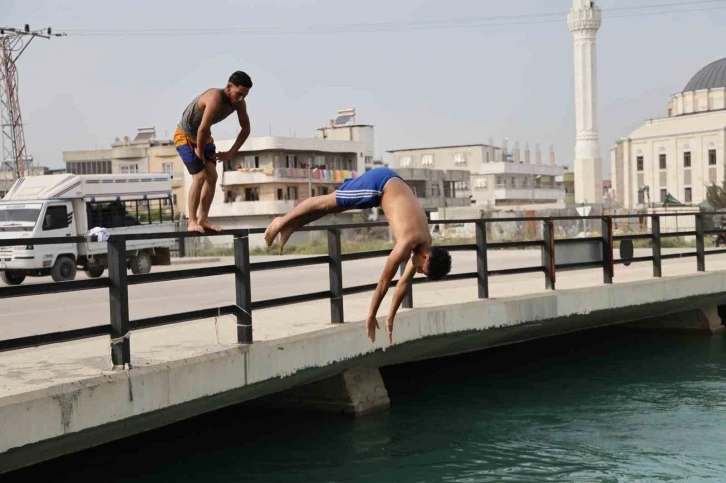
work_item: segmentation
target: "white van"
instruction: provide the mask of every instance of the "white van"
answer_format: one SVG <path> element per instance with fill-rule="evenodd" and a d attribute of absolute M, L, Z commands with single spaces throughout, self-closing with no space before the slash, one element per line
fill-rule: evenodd
<path fill-rule="evenodd" d="M 99 242 L 95 232 L 100 232 L 103 241 L 106 235 L 167 232 L 175 231 L 171 181 L 167 174 L 107 175 L 57 175 L 24 177 L 17 180 L 0 203 L 0 275 L 5 283 L 11 285 L 21 284 L 27 276 L 51 276 L 54 281 L 69 281 L 75 278 L 77 268 L 82 268 L 90 278 L 100 277 L 108 266 L 106 241 Z M 175 243 L 174 239 L 127 241 L 127 266 L 134 274 L 149 273 L 152 265 L 170 265 L 170 250 Z M 50 245 L 3 246 L 3 239 L 64 237 L 85 236 L 88 242 Z M 92 229 L 95 236 L 88 236 Z"/>

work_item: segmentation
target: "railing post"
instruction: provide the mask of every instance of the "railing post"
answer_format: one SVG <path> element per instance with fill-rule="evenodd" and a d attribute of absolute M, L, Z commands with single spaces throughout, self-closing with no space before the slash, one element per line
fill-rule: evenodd
<path fill-rule="evenodd" d="M 544 222 L 543 238 L 544 244 L 544 249 L 543 264 L 545 275 L 546 289 L 555 290 L 556 278 L 556 272 L 554 229 L 554 224 L 551 218 Z"/>
<path fill-rule="evenodd" d="M 476 237 L 477 271 L 478 289 L 478 298 L 483 299 L 489 298 L 488 275 L 487 241 L 486 232 L 486 222 L 480 221 L 475 223 Z"/>
<path fill-rule="evenodd" d="M 111 355 L 114 368 L 124 368 L 126 364 L 131 364 L 130 349 L 130 332 L 128 298 L 126 251 L 126 245 L 125 240 L 111 237 L 107 243 L 108 257 L 109 281 L 110 318 L 111 326 Z"/>
<path fill-rule="evenodd" d="M 653 276 L 658 278 L 662 277 L 661 241 L 660 216 L 655 214 L 652 218 L 652 243 L 653 265 Z"/>
<path fill-rule="evenodd" d="M 603 273 L 603 283 L 608 284 L 612 284 L 614 275 L 613 235 L 612 219 L 609 215 L 602 218 L 602 251 Z"/>
<path fill-rule="evenodd" d="M 705 256 L 704 233 L 703 218 L 702 214 L 699 213 L 695 215 L 696 239 L 697 263 L 697 271 L 701 272 L 705 272 Z"/>
<path fill-rule="evenodd" d="M 413 308 L 413 290 L 412 288 L 413 284 L 410 284 L 406 292 L 402 301 L 401 307 L 407 309 Z M 404 274 L 408 261 L 405 261 L 400 264 L 399 272 L 401 276 Z"/>
<path fill-rule="evenodd" d="M 343 298 L 342 265 L 341 257 L 342 251 L 341 247 L 340 230 L 328 230 L 329 275 L 331 296 L 330 302 L 331 314 L 331 323 L 344 323 Z"/>
<path fill-rule="evenodd" d="M 182 237 L 178 239 L 179 245 L 179 258 L 185 258 L 186 254 L 185 243 L 185 239 L 186 238 Z"/>
<path fill-rule="evenodd" d="M 243 233 L 234 237 L 235 286 L 237 326 L 237 335 L 238 343 L 243 344 L 250 344 L 253 342 L 252 321 L 251 286 L 250 273 L 250 264 L 249 233 Z"/>

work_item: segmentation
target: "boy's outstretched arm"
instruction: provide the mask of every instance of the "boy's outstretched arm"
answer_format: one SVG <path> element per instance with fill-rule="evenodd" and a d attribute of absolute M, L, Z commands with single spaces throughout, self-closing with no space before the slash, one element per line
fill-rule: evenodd
<path fill-rule="evenodd" d="M 395 275 L 398 268 L 402 262 L 409 258 L 412 250 L 409 243 L 400 243 L 399 241 L 390 254 L 373 295 L 366 323 L 368 337 L 375 343 L 375 331 L 378 326 L 376 315 L 382 301 L 388 290 L 390 282 Z"/>
<path fill-rule="evenodd" d="M 395 316 L 399 307 L 409 288 L 416 273 L 416 268 L 414 267 L 412 259 L 409 259 L 405 269 L 396 286 L 394 292 L 391 305 L 389 310 L 389 314 L 387 318 L 387 327 L 389 343 L 392 343 L 392 333 Z"/>

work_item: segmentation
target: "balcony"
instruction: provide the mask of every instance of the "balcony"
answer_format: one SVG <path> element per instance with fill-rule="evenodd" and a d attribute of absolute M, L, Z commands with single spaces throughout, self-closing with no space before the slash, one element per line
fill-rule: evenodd
<path fill-rule="evenodd" d="M 483 175 L 506 175 L 508 174 L 554 176 L 562 175 L 564 172 L 564 168 L 560 166 L 539 165 L 535 164 L 504 162 L 493 162 L 489 163 L 483 163 L 478 174 Z"/>
<path fill-rule="evenodd" d="M 219 181 L 222 186 L 227 186 L 266 183 L 276 181 L 276 178 L 272 176 L 272 173 L 268 174 L 261 169 L 251 169 L 246 171 L 224 171 L 219 178 Z"/>
<path fill-rule="evenodd" d="M 246 201 L 223 203 L 225 202 L 213 203 L 210 209 L 210 217 L 214 218 L 221 217 L 232 217 L 276 215 L 284 214 L 291 210 L 300 201 L 292 200 L 267 200 L 265 201 Z"/>
<path fill-rule="evenodd" d="M 565 191 L 551 188 L 544 188 L 504 187 L 498 185 L 494 191 L 494 196 L 495 200 L 501 200 L 548 201 L 564 201 L 566 195 Z"/>
<path fill-rule="evenodd" d="M 306 181 L 311 177 L 313 182 L 319 182 L 342 183 L 346 178 L 351 177 L 356 178 L 358 175 L 356 171 L 339 170 L 314 170 L 310 175 L 310 170 L 303 168 L 250 168 L 243 171 L 225 171 L 219 180 L 223 186 L 227 186 L 268 183 L 293 180 Z"/>
<path fill-rule="evenodd" d="M 417 198 L 419 202 L 426 211 L 434 210 L 445 207 L 466 207 L 471 206 L 471 200 L 468 198 L 430 198 Z"/>
<path fill-rule="evenodd" d="M 179 188 L 184 186 L 184 173 L 180 171 L 181 172 L 169 173 L 166 174 L 170 174 L 172 188 Z"/>

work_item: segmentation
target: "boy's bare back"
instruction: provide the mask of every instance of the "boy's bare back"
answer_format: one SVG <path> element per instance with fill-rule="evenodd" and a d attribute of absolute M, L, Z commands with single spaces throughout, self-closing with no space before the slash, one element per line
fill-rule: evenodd
<path fill-rule="evenodd" d="M 392 178 L 385 186 L 381 200 L 381 207 L 390 226 L 397 243 L 404 243 L 419 250 L 428 250 L 432 243 L 427 217 L 420 203 L 409 186 L 399 178 Z"/>

